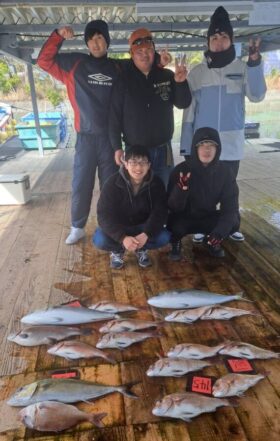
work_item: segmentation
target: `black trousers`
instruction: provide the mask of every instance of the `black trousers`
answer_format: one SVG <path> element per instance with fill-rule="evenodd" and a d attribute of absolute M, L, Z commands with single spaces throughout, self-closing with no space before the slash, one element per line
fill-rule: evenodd
<path fill-rule="evenodd" d="M 185 236 L 189 234 L 194 234 L 199 233 L 207 235 L 211 233 L 217 224 L 221 212 L 217 211 L 212 214 L 206 217 L 195 219 L 190 217 L 185 213 L 172 213 L 169 215 L 167 227 L 171 234 L 171 244 L 180 240 Z M 237 216 L 234 224 L 229 234 L 238 231 L 240 223 L 239 216 Z"/>

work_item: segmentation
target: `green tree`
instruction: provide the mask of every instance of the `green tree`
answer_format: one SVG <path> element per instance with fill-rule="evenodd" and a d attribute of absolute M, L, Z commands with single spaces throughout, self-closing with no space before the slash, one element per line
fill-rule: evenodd
<path fill-rule="evenodd" d="M 12 91 L 16 91 L 21 81 L 18 75 L 11 75 L 9 71 L 9 67 L 8 66 L 4 61 L 0 60 L 0 91 L 5 95 L 11 92 Z"/>

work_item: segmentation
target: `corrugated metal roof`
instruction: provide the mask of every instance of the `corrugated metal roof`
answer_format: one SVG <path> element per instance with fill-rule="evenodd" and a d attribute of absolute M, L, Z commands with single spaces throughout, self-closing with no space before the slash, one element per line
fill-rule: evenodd
<path fill-rule="evenodd" d="M 220 2 L 206 1 L 172 1 L 167 2 L 155 1 L 151 2 L 147 1 L 101 1 L 103 2 L 60 0 L 51 0 L 15 1 L 0 1 L 0 50 L 28 61 L 30 56 L 35 57 L 47 37 L 53 29 L 66 25 L 72 25 L 76 38 L 63 44 L 63 50 L 86 50 L 83 38 L 83 31 L 86 24 L 93 19 L 102 18 L 108 22 L 111 36 L 111 51 L 122 52 L 127 51 L 128 47 L 127 39 L 132 31 L 138 27 L 148 27 L 154 34 L 157 47 L 169 46 L 169 50 L 189 51 L 205 49 L 207 29 L 209 25 L 209 18 Z M 236 1 L 224 0 L 223 5 L 229 12 L 234 31 L 236 42 L 247 43 L 250 36 L 261 35 L 262 39 L 262 51 L 280 48 L 280 2 L 276 0 L 242 0 Z"/>

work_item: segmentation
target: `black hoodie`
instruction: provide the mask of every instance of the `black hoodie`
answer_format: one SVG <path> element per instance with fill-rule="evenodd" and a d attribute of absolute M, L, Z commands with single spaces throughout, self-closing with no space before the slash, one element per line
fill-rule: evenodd
<path fill-rule="evenodd" d="M 221 150 L 221 144 L 218 132 L 212 128 L 204 127 L 197 130 L 194 135 L 192 143 L 191 158 L 177 165 L 171 174 L 168 189 L 168 206 L 172 212 L 185 213 L 186 217 L 193 219 L 197 219 L 206 218 L 218 210 L 220 214 L 219 220 L 211 234 L 219 235 L 223 238 L 227 237 L 234 226 L 238 224 L 239 220 L 238 201 L 238 187 L 235 178 L 223 162 L 219 161 Z M 202 141 L 213 140 L 217 145 L 216 154 L 213 160 L 209 165 L 205 167 L 198 158 L 197 149 L 197 144 Z M 180 173 L 186 176 L 189 171 L 191 175 L 188 184 L 188 190 L 182 190 L 178 185 Z"/>
<path fill-rule="evenodd" d="M 121 243 L 126 235 L 126 227 L 144 224 L 143 230 L 149 237 L 154 236 L 161 231 L 167 219 L 167 207 L 166 192 L 162 181 L 150 171 L 145 178 L 137 194 L 135 195 L 132 188 L 128 174 L 122 166 L 119 172 L 108 178 L 103 187 L 97 206 L 97 213 L 98 223 L 104 233 L 117 242 Z"/>

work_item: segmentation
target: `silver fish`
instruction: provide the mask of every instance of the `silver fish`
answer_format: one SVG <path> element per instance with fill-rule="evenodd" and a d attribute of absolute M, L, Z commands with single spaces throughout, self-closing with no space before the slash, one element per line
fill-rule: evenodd
<path fill-rule="evenodd" d="M 40 431 L 49 431 L 60 432 L 84 421 L 87 421 L 98 427 L 104 427 L 102 420 L 108 413 L 100 413 L 94 414 L 81 411 L 72 405 L 50 401 L 43 401 L 29 406 L 23 409 L 19 413 L 19 417 L 21 421 L 26 427 Z"/>
<path fill-rule="evenodd" d="M 158 326 L 162 325 L 162 322 L 148 321 L 144 320 L 132 319 L 119 319 L 117 320 L 113 320 L 109 321 L 102 326 L 99 330 L 99 332 L 103 333 L 114 332 L 116 333 L 130 331 L 137 331 L 145 329 L 155 328 Z"/>
<path fill-rule="evenodd" d="M 115 313 L 122 312 L 137 311 L 140 309 L 129 304 L 125 304 L 117 302 L 105 300 L 96 303 L 88 307 L 91 309 L 104 312 Z"/>
<path fill-rule="evenodd" d="M 130 389 L 135 383 L 117 386 L 99 384 L 92 382 L 75 379 L 43 379 L 18 388 L 7 402 L 8 405 L 17 407 L 28 406 L 35 403 L 43 401 L 57 401 L 65 403 L 74 403 L 82 401 L 90 401 L 115 392 L 119 392 L 128 397 L 133 398 L 139 398 Z"/>
<path fill-rule="evenodd" d="M 53 344 L 58 341 L 65 339 L 71 336 L 87 335 L 91 332 L 88 330 L 82 330 L 76 327 L 56 326 L 32 326 L 24 329 L 16 333 L 10 334 L 7 339 L 22 346 L 32 346 Z"/>
<path fill-rule="evenodd" d="M 252 315 L 257 316 L 261 315 L 259 313 L 247 310 L 236 308 L 217 306 L 210 306 L 200 318 L 202 320 L 209 320 L 213 319 L 218 320 L 227 320 L 232 318 L 235 317 L 246 315 Z"/>
<path fill-rule="evenodd" d="M 148 304 L 159 308 L 186 309 L 223 303 L 235 300 L 239 300 L 243 299 L 241 294 L 226 295 L 214 293 L 192 289 L 184 289 L 178 290 L 166 291 L 148 299 Z"/>
<path fill-rule="evenodd" d="M 99 311 L 95 311 L 88 308 L 82 307 L 60 306 L 43 310 L 39 310 L 25 316 L 21 319 L 21 322 L 34 325 L 65 325 L 80 324 L 106 320 L 114 318 L 118 318 L 118 316 L 113 314 L 108 313 Z"/>
<path fill-rule="evenodd" d="M 110 363 L 115 364 L 116 360 L 108 355 L 102 351 L 86 343 L 80 341 L 72 340 L 61 342 L 50 348 L 46 351 L 50 354 L 59 356 L 69 360 L 85 359 L 98 357 L 104 359 Z"/>
<path fill-rule="evenodd" d="M 174 311 L 165 317 L 165 321 L 172 322 L 188 323 L 192 323 L 198 320 L 208 311 L 209 307 L 210 306 L 202 306 L 202 307 L 190 309 L 186 309 L 178 310 Z"/>
<path fill-rule="evenodd" d="M 96 345 L 97 348 L 117 348 L 122 349 L 127 347 L 135 343 L 140 342 L 148 338 L 161 336 L 155 331 L 139 333 L 135 332 L 131 332 L 127 332 L 115 333 L 108 333 L 101 336 Z"/>
<path fill-rule="evenodd" d="M 211 365 L 211 363 L 203 361 L 197 360 L 189 360 L 177 358 L 161 358 L 151 365 L 146 372 L 148 376 L 168 376 L 179 377 L 188 373 L 202 369 L 207 366 Z"/>
<path fill-rule="evenodd" d="M 276 353 L 272 351 L 261 348 L 247 343 L 241 342 L 228 342 L 219 352 L 219 354 L 228 355 L 241 358 L 252 359 L 261 359 L 280 358 L 280 353 Z"/>
<path fill-rule="evenodd" d="M 265 378 L 265 375 L 261 374 L 253 375 L 230 373 L 218 379 L 214 384 L 212 389 L 212 393 L 214 397 L 228 397 L 236 395 L 241 396 L 248 389 L 256 384 L 261 380 Z"/>
<path fill-rule="evenodd" d="M 168 357 L 174 357 L 186 359 L 202 359 L 210 357 L 217 355 L 220 350 L 224 347 L 224 343 L 219 345 L 211 347 L 203 345 L 190 343 L 182 343 L 184 344 L 179 344 L 169 350 L 167 354 Z"/>
<path fill-rule="evenodd" d="M 152 413 L 157 416 L 179 418 L 187 422 L 191 422 L 191 419 L 203 413 L 213 412 L 219 407 L 227 406 L 231 406 L 229 400 L 225 399 L 220 399 L 208 397 L 199 394 L 191 393 L 185 392 L 187 393 L 174 393 L 166 396 L 161 400 L 157 401 L 154 408 L 152 409 Z"/>

